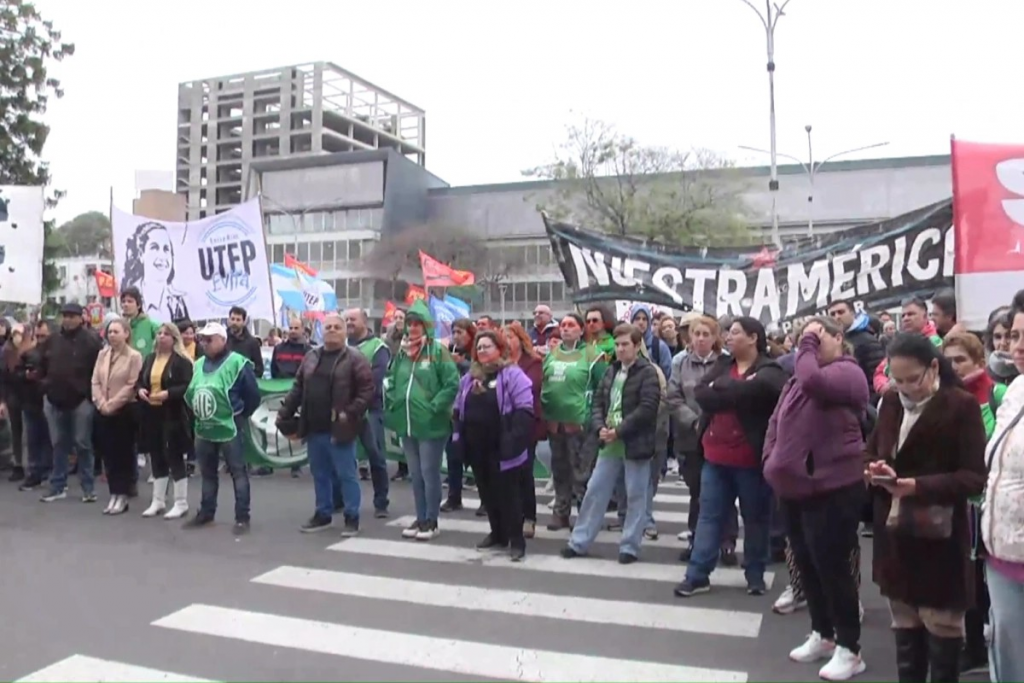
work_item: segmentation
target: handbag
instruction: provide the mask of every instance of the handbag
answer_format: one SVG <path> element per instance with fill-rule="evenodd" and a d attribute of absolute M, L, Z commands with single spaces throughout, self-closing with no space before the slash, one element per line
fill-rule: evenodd
<path fill-rule="evenodd" d="M 954 509 L 953 505 L 941 505 L 924 503 L 906 497 L 893 499 L 886 525 L 887 530 L 895 535 L 919 539 L 936 540 L 945 540 L 952 537 Z"/>

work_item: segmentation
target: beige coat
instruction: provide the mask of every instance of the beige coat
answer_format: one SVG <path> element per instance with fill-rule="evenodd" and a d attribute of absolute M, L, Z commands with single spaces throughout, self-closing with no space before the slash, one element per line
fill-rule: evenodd
<path fill-rule="evenodd" d="M 92 397 L 94 405 L 103 414 L 113 414 L 126 405 L 135 400 L 135 388 L 143 362 L 141 353 L 126 345 L 118 354 L 109 346 L 102 349 L 95 364 L 92 379 Z"/>

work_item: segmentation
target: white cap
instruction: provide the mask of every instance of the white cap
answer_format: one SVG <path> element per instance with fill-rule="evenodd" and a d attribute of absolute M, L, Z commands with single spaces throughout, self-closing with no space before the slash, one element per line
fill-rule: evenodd
<path fill-rule="evenodd" d="M 226 340 L 227 338 L 227 330 L 224 325 L 218 322 L 208 322 L 204 327 L 197 332 L 197 336 L 204 337 L 220 336 Z"/>

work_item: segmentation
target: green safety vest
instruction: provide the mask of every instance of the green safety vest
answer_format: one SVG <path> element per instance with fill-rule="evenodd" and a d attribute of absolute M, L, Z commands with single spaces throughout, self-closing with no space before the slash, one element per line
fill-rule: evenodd
<path fill-rule="evenodd" d="M 356 348 L 363 354 L 366 359 L 372 363 L 373 359 L 376 354 L 385 344 L 379 337 L 371 336 L 370 338 L 358 344 Z"/>
<path fill-rule="evenodd" d="M 230 352 L 216 371 L 209 373 L 204 373 L 205 357 L 196 361 L 193 377 L 184 397 L 193 410 L 196 436 L 207 441 L 221 443 L 231 441 L 237 434 L 233 408 L 230 401 L 229 392 L 247 363 L 252 362 L 235 352 Z"/>

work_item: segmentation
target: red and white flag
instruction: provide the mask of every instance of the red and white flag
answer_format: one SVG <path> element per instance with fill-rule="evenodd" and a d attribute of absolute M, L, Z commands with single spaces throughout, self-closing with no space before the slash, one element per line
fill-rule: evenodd
<path fill-rule="evenodd" d="M 390 300 L 386 300 L 382 321 L 382 326 L 387 327 L 391 325 L 398 310 L 396 304 Z"/>
<path fill-rule="evenodd" d="M 425 287 L 455 287 L 475 284 L 475 277 L 472 272 L 456 270 L 422 251 L 419 251 L 421 266 Z"/>
<path fill-rule="evenodd" d="M 990 312 L 997 307 L 1009 305 L 1014 293 L 1024 287 L 1024 145 L 981 144 L 952 139 L 952 147 L 955 241 L 955 268 L 958 321 L 971 330 L 982 330 L 986 328 Z"/>
<path fill-rule="evenodd" d="M 409 285 L 405 297 L 405 304 L 411 306 L 416 300 L 427 300 L 427 293 L 423 288 L 416 285 Z"/>

